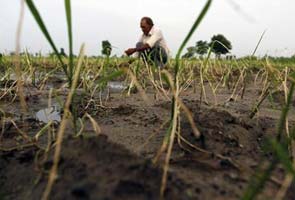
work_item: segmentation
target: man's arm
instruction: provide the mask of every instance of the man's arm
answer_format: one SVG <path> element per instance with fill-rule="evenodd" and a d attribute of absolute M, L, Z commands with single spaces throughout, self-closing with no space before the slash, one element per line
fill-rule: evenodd
<path fill-rule="evenodd" d="M 150 48 L 149 44 L 145 43 L 147 44 L 144 44 L 143 46 L 135 48 L 130 48 L 125 51 L 125 52 L 128 56 L 131 55 L 136 52 L 141 52 Z"/>

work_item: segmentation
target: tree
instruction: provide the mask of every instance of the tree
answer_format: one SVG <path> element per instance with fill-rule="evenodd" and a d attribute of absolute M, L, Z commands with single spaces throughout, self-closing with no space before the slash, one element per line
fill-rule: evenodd
<path fill-rule="evenodd" d="M 196 52 L 196 48 L 193 46 L 187 48 L 187 52 L 181 57 L 183 58 L 190 58 L 194 57 L 194 56 Z"/>
<path fill-rule="evenodd" d="M 66 52 L 65 54 L 64 48 L 60 48 L 60 55 L 66 57 L 67 57 Z"/>
<path fill-rule="evenodd" d="M 219 35 L 214 35 L 211 39 L 210 46 L 212 46 L 212 52 L 214 52 L 218 58 L 221 54 L 225 54 L 229 53 L 229 52 L 232 48 L 231 42 L 227 39 L 221 34 L 217 34 Z"/>
<path fill-rule="evenodd" d="M 196 53 L 200 55 L 201 57 L 208 52 L 209 46 L 208 42 L 206 41 L 199 40 L 201 41 L 197 41 L 196 44 Z"/>
<path fill-rule="evenodd" d="M 111 54 L 112 49 L 111 44 L 108 40 L 104 40 L 106 41 L 102 41 L 102 49 L 101 53 L 106 56 L 109 57 Z"/>

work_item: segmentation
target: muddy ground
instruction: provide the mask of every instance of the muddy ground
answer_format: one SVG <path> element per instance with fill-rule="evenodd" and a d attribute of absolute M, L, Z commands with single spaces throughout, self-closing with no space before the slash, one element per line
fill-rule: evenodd
<path fill-rule="evenodd" d="M 96 120 L 101 129 L 100 135 L 96 136 L 90 121 L 86 121 L 82 136 L 73 137 L 73 129 L 68 127 L 63 145 L 58 177 L 51 194 L 51 199 L 159 199 L 159 195 L 164 155 L 160 159 L 157 166 L 151 163 L 161 145 L 168 126 L 167 121 L 170 115 L 171 102 L 160 95 L 155 95 L 154 90 L 150 88 L 146 88 L 149 104 L 144 101 L 139 93 L 132 93 L 128 97 L 125 92 L 111 91 L 108 100 L 101 105 L 99 101 L 99 95 L 94 96 L 91 104 L 85 109 L 90 96 L 78 92 L 78 108 L 80 115 L 87 112 Z M 182 100 L 192 113 L 193 118 L 203 137 L 199 139 L 195 139 L 190 125 L 183 112 L 181 116 L 181 129 L 180 134 L 191 144 L 199 148 L 198 150 L 183 142 L 175 141 L 173 153 L 171 158 L 167 188 L 165 192 L 165 199 L 178 199 L 223 200 L 240 199 L 248 186 L 252 176 L 262 163 L 272 160 L 272 156 L 270 152 L 264 149 L 266 139 L 276 136 L 276 125 L 278 121 L 282 104 L 284 98 L 282 93 L 275 93 L 271 99 L 267 98 L 254 118 L 250 119 L 249 114 L 261 91 L 261 84 L 251 84 L 247 87 L 243 100 L 239 97 L 234 101 L 227 101 L 232 93 L 226 88 L 219 89 L 215 100 L 208 86 L 206 87 L 208 104 L 200 103 L 199 88 L 195 93 L 192 87 L 181 93 Z M 52 165 L 53 150 L 47 153 L 28 142 L 11 122 L 6 122 L 0 138 L 0 199 L 40 199 L 47 183 L 49 170 Z M 40 91 L 30 86 L 26 86 L 28 93 L 26 100 L 31 111 L 25 116 L 20 116 L 20 105 L 17 99 L 13 104 L 9 97 L 1 99 L 1 105 L 6 114 L 6 118 L 13 119 L 21 130 L 30 136 L 34 136 L 44 125 L 35 115 L 37 111 L 47 107 L 49 88 Z M 273 176 L 257 199 L 273 199 L 280 188 L 285 176 L 285 171 L 282 166 L 277 166 Z M 290 126 L 295 125 L 295 111 L 293 103 L 288 122 Z M 45 148 L 48 140 L 47 133 L 39 139 L 40 146 Z M 284 199 L 295 199 L 294 186 L 288 192 Z M 57 94 L 61 99 L 65 99 L 66 89 L 61 89 Z M 58 87 L 62 85 L 59 81 L 53 83 Z M 58 123 L 53 127 L 58 128 Z"/>

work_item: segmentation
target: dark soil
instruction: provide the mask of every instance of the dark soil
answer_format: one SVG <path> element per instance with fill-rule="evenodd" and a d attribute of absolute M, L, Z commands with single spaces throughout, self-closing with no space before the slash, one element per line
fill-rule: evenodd
<path fill-rule="evenodd" d="M 132 199 L 157 199 L 159 196 L 159 186 L 161 182 L 161 176 L 162 172 L 159 168 L 153 167 L 149 160 L 141 159 L 130 152 L 120 145 L 109 142 L 106 135 L 101 135 L 95 138 L 67 138 L 63 144 L 63 148 L 59 168 L 59 176 L 53 188 L 51 199 Z M 52 164 L 52 156 L 37 169 L 33 162 L 38 150 L 37 148 L 28 148 L 21 151 L 2 152 L 0 161 L 1 181 L 1 190 L 2 199 L 41 199 L 42 193 L 47 182 L 47 176 L 45 173 L 38 181 L 41 171 L 45 172 L 49 170 Z M 167 199 L 188 199 L 187 188 L 185 183 L 174 175 L 170 174 L 168 180 L 168 186 L 165 195 Z"/>

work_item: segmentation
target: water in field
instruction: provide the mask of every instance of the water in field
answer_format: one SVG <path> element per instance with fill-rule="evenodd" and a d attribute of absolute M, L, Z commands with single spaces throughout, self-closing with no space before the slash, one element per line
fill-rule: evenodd
<path fill-rule="evenodd" d="M 51 106 L 51 107 L 39 110 L 36 114 L 36 118 L 37 120 L 42 122 L 47 123 L 50 121 L 59 122 L 61 121 L 60 108 L 60 106 L 56 105 Z"/>
<path fill-rule="evenodd" d="M 128 85 L 123 82 L 119 81 L 109 81 L 107 85 L 107 87 L 110 91 L 111 92 L 121 92 L 126 89 L 127 89 Z"/>

